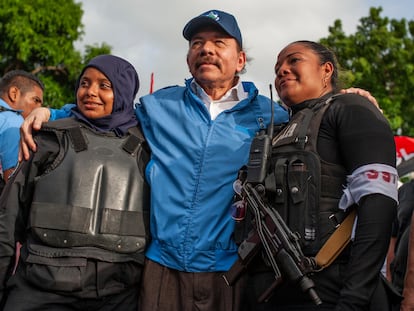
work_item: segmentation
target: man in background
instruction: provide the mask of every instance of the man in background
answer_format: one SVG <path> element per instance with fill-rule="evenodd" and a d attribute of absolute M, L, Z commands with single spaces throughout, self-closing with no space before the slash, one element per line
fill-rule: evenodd
<path fill-rule="evenodd" d="M 18 162 L 18 158 L 19 142 L 20 138 L 19 129 L 24 119 L 33 109 L 41 106 L 43 102 L 43 94 L 44 86 L 40 79 L 32 74 L 22 70 L 13 70 L 5 74 L 0 81 L 0 113 L 0 141 L 0 162 L 3 172 L 3 178 L 6 182 L 12 173 Z"/>

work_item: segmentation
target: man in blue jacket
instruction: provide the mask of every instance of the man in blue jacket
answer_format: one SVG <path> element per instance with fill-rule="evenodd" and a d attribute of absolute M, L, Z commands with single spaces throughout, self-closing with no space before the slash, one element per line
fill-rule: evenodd
<path fill-rule="evenodd" d="M 151 188 L 151 227 L 152 241 L 146 253 L 147 258 L 142 293 L 143 310 L 240 310 L 241 283 L 229 288 L 221 276 L 223 271 L 227 271 L 237 259 L 237 247 L 233 239 L 235 221 L 231 216 L 231 206 L 234 193 L 233 183 L 237 178 L 238 170 L 247 163 L 251 141 L 255 134 L 268 126 L 271 114 L 270 100 L 258 94 L 257 88 L 250 82 L 242 82 L 239 76 L 246 63 L 246 55 L 243 50 L 242 37 L 235 18 L 230 14 L 216 10 L 204 13 L 188 22 L 183 31 L 183 35 L 189 42 L 187 63 L 193 78 L 186 81 L 185 87 L 164 88 L 150 95 L 142 97 L 136 111 L 154 156 L 147 168 L 147 175 Z M 278 105 L 274 108 L 276 123 L 288 121 L 288 113 Z"/>
<path fill-rule="evenodd" d="M 38 77 L 28 72 L 21 70 L 14 70 L 6 73 L 0 80 L 0 112 L 4 112 L 0 114 L 0 161 L 3 172 L 4 179 L 6 182 L 14 170 L 18 162 L 18 152 L 20 135 L 19 129 L 25 117 L 34 109 L 41 106 L 43 102 L 43 96 L 44 86 Z"/>

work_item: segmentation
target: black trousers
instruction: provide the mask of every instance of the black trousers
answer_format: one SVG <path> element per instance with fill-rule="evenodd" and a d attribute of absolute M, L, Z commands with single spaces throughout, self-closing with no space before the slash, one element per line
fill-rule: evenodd
<path fill-rule="evenodd" d="M 130 288 L 120 293 L 99 298 L 82 298 L 59 294 L 40 290 L 34 287 L 21 278 L 15 278 L 15 283 L 8 294 L 3 311 L 79 311 L 113 311 L 117 310 L 122 311 L 136 311 L 138 308 L 138 300 L 139 290 L 138 286 Z"/>

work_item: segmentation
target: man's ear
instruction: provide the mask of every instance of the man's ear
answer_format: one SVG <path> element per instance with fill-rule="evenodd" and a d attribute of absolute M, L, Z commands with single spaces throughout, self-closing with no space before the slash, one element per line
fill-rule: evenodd
<path fill-rule="evenodd" d="M 11 103 L 12 101 L 12 103 L 16 102 L 20 91 L 16 86 L 13 86 L 8 89 L 7 95 Z"/>

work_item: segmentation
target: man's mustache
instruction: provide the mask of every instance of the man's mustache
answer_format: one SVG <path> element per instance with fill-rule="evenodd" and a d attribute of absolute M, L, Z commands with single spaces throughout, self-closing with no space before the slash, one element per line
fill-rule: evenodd
<path fill-rule="evenodd" d="M 221 63 L 216 60 L 212 58 L 203 58 L 195 62 L 196 68 L 198 68 L 205 64 L 211 64 L 217 66 L 219 68 L 221 68 Z"/>

